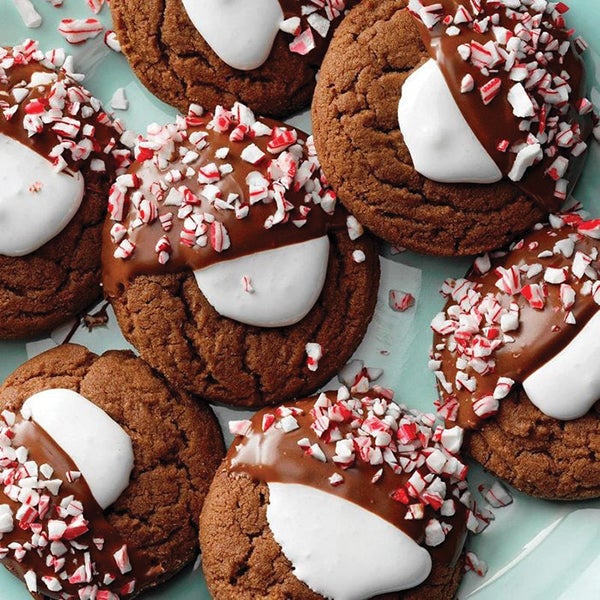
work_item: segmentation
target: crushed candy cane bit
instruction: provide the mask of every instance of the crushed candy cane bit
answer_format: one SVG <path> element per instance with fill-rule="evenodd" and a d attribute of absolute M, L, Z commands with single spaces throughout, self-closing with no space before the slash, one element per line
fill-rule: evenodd
<path fill-rule="evenodd" d="M 319 361 L 323 355 L 322 346 L 318 343 L 310 342 L 305 345 L 305 351 L 307 356 L 306 365 L 310 371 L 314 371 L 318 370 Z"/>
<path fill-rule="evenodd" d="M 35 8 L 31 0 L 14 0 L 15 5 L 26 27 L 31 28 L 37 28 L 41 26 L 42 22 L 42 18 Z"/>
<path fill-rule="evenodd" d="M 407 310 L 415 304 L 415 299 L 413 295 L 407 292 L 400 290 L 393 290 L 393 289 L 389 291 L 388 303 L 391 309 L 398 312 L 403 312 Z"/>
<path fill-rule="evenodd" d="M 80 44 L 101 34 L 105 29 L 98 19 L 93 18 L 81 19 L 77 19 L 65 18 L 60 21 L 58 28 L 58 32 L 71 44 Z"/>

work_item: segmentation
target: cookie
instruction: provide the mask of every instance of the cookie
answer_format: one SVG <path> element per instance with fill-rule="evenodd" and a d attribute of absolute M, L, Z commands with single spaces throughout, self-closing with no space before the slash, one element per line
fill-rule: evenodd
<path fill-rule="evenodd" d="M 20 338 L 46 332 L 79 313 L 101 297 L 100 278 L 100 254 L 102 226 L 106 210 L 106 196 L 118 168 L 127 162 L 127 152 L 117 145 L 121 134 L 103 111 L 98 101 L 64 70 L 56 70 L 53 65 L 64 61 L 64 53 L 50 51 L 47 58 L 35 42 L 29 41 L 20 46 L 0 50 L 0 156 L 0 222 L 2 229 L 0 240 L 0 304 L 3 310 L 0 332 L 0 339 Z"/>
<path fill-rule="evenodd" d="M 574 185 L 592 124 L 591 103 L 579 94 L 583 75 L 576 45 L 570 46 L 561 11 L 547 3 L 512 2 L 510 8 L 496 2 L 466 4 L 452 0 L 439 3 L 397 0 L 365 1 L 351 11 L 337 31 L 322 66 L 312 108 L 315 142 L 326 176 L 344 204 L 374 233 L 391 243 L 428 254 L 449 255 L 473 254 L 504 246 L 562 204 L 569 185 Z"/>
<path fill-rule="evenodd" d="M 462 435 L 460 428 L 436 428 L 434 416 L 415 413 L 393 402 L 390 390 L 374 389 L 360 395 L 344 388 L 256 413 L 251 420 L 230 422 L 230 428 L 236 437 L 210 488 L 200 519 L 200 537 L 206 581 L 213 598 L 283 598 L 309 600 L 332 598 L 360 599 L 376 597 L 444 599 L 454 597 L 464 567 L 461 553 L 468 521 L 473 517 L 465 476 L 467 469 L 458 456 Z"/>
<path fill-rule="evenodd" d="M 152 1 L 141 4 L 129 0 L 115 0 L 110 6 L 120 45 L 134 71 L 150 91 L 166 102 L 185 112 L 190 103 L 198 103 L 207 107 L 223 104 L 229 106 L 239 99 L 260 114 L 282 117 L 309 106 L 315 83 L 315 76 L 334 28 L 342 18 L 347 6 L 356 3 L 351 0 L 336 0 L 320 3 L 266 0 L 250 5 L 242 0 L 224 3 L 214 0 L 200 3 L 189 0 Z"/>
<path fill-rule="evenodd" d="M 0 492 L 0 559 L 4 565 L 23 580 L 34 597 L 94 597 L 102 592 L 107 597 L 131 598 L 173 575 L 197 555 L 197 517 L 213 475 L 224 454 L 221 432 L 210 408 L 196 404 L 187 395 L 174 393 L 145 363 L 128 351 L 109 351 L 100 357 L 77 345 L 63 345 L 26 362 L 9 377 L 0 390 L 0 463 L 3 467 Z"/>
<path fill-rule="evenodd" d="M 471 430 L 465 441 L 465 450 L 492 472 L 526 493 L 545 498 L 562 499 L 594 498 L 600 496 L 600 468 L 597 458 L 600 448 L 600 425 L 598 401 L 600 397 L 600 370 L 597 363 L 600 320 L 600 285 L 598 281 L 600 220 L 584 220 L 576 213 L 552 218 L 551 225 L 543 225 L 491 261 L 488 256 L 480 257 L 466 279 L 446 281 L 443 292 L 449 297 L 445 309 L 434 318 L 432 325 L 435 335 L 431 366 L 438 379 L 440 395 L 438 410 L 446 421 Z"/>
<path fill-rule="evenodd" d="M 256 119 L 248 108 L 237 103 L 230 111 L 219 107 L 213 115 L 193 113 L 165 127 L 151 126 L 147 138 L 139 140 L 134 152 L 137 160 L 129 173 L 118 178 L 112 188 L 103 247 L 103 279 L 105 292 L 114 309 L 123 333 L 146 361 L 180 389 L 217 403 L 254 407 L 313 392 L 338 372 L 359 344 L 373 313 L 378 288 L 379 262 L 374 242 L 363 232 L 360 224 L 337 204 L 334 192 L 324 182 L 310 138 L 278 122 Z"/>

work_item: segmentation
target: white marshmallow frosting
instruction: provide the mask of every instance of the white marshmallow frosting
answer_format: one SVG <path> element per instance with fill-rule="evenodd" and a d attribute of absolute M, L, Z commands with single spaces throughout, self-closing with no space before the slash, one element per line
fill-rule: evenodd
<path fill-rule="evenodd" d="M 431 573 L 431 555 L 407 535 L 377 515 L 337 496 L 305 485 L 270 482 L 267 519 L 274 537 L 293 566 L 295 576 L 320 595 L 337 600 L 360 600 L 384 593 L 408 589 L 419 585 Z"/>
<path fill-rule="evenodd" d="M 84 195 L 84 180 L 80 173 L 71 174 L 55 172 L 49 160 L 30 149 L 19 141 L 0 133 L 0 228 L 2 232 L 0 239 L 0 254 L 7 256 L 24 256 L 38 249 L 62 231 L 79 209 Z"/>
<path fill-rule="evenodd" d="M 327 235 L 322 237 L 225 261 L 193 271 L 200 290 L 219 314 L 246 324 L 262 327 L 277 327 L 290 325 L 300 321 L 311 309 L 321 293 L 325 280 L 329 255 L 329 241 Z"/>
<path fill-rule="evenodd" d="M 65 389 L 48 389 L 33 395 L 26 400 L 21 410 L 24 418 L 30 418 L 44 429 L 73 461 L 85 479 L 95 499 L 102 508 L 110 506 L 127 487 L 134 460 L 131 439 L 121 427 L 99 407 L 74 391 Z"/>
<path fill-rule="evenodd" d="M 261 66 L 267 59 L 284 16 L 278 0 L 182 0 L 185 9 L 192 23 L 219 58 L 231 67 L 242 70 L 250 70 Z"/>
<path fill-rule="evenodd" d="M 399 126 L 417 172 L 432 180 L 447 183 L 477 183 L 484 184 L 499 181 L 502 177 L 502 173 L 478 140 L 460 111 L 435 60 L 430 59 L 410 75 L 403 85 L 398 107 Z"/>
<path fill-rule="evenodd" d="M 600 312 L 597 312 L 570 343 L 541 367 L 535 371 L 523 381 L 523 387 L 532 403 L 547 415 L 560 420 L 569 420 L 578 418 L 586 414 L 600 397 L 600 369 L 597 361 L 600 356 Z"/>

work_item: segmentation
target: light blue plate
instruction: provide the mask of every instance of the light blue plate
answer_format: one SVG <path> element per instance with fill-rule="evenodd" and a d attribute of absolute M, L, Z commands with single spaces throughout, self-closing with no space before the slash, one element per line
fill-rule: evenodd
<path fill-rule="evenodd" d="M 490 600 L 506 599 L 543 600 L 600 599 L 600 502 L 562 503 L 536 500 L 514 491 L 514 502 L 510 507 L 496 510 L 496 519 L 485 532 L 469 540 L 469 548 L 489 563 L 489 572 L 483 579 L 471 573 L 465 576 L 459 595 L 461 599 Z M 462 275 L 471 261 L 464 259 L 437 259 L 404 252 L 386 263 L 380 291 L 381 300 L 366 339 L 356 355 L 368 365 L 385 369 L 381 383 L 396 390 L 399 401 L 424 410 L 430 410 L 435 394 L 433 377 L 427 369 L 428 350 L 431 340 L 429 322 L 442 305 L 438 290 L 444 278 Z M 65 0 L 63 8 L 55 9 L 47 0 L 33 0 L 45 22 L 39 30 L 30 30 L 24 26 L 11 0 L 0 0 L 0 45 L 11 45 L 29 37 L 40 39 L 44 49 L 61 46 L 75 56 L 77 70 L 88 72 L 86 86 L 107 105 L 116 89 L 123 87 L 130 102 L 129 111 L 116 111 L 130 129 L 142 132 L 151 121 L 164 123 L 173 119 L 175 111 L 154 98 L 139 84 L 123 57 L 105 48 L 100 37 L 78 46 L 69 46 L 57 32 L 57 25 L 61 18 L 83 18 L 93 16 L 84 0 Z M 590 84 L 597 85 L 600 80 L 600 0 L 570 0 L 569 22 L 591 43 L 586 55 Z M 200 569 L 194 572 L 189 568 L 173 581 L 143 597 L 159 600 L 204 600 L 209 598 Z M 594 143 L 583 176 L 574 195 L 595 216 L 600 216 L 600 149 Z M 31 354 L 54 342 L 41 340 L 27 346 L 23 343 L 0 343 L 0 381 Z M 95 351 L 128 346 L 115 328 L 114 321 L 106 328 L 98 328 L 90 334 L 80 328 L 74 339 Z M 0 568 L 0 600 L 26 600 L 30 597 L 20 582 Z M 386 296 L 389 289 L 403 289 L 416 295 L 416 306 L 403 313 L 393 313 L 387 306 Z M 474 488 L 490 478 L 474 465 L 470 478 Z M 309 129 L 310 121 L 306 113 L 293 119 L 294 124 Z M 105 6 L 99 18 L 109 29 L 110 17 Z M 600 107 L 600 88 L 590 93 L 596 107 Z M 219 410 L 219 417 L 224 423 L 235 411 Z M 64 332 L 60 330 L 52 335 L 59 342 Z"/>

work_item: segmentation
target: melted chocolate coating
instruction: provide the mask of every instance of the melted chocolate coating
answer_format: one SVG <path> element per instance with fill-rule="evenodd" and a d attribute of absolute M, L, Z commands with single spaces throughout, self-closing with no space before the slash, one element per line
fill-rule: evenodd
<path fill-rule="evenodd" d="M 98 584 L 100 589 L 110 590 L 119 594 L 121 598 L 128 598 L 155 582 L 157 573 L 148 560 L 132 546 L 126 545 L 132 571 L 121 575 L 112 555 L 127 543 L 104 516 L 103 511 L 94 498 L 84 478 L 80 477 L 72 482 L 67 479 L 67 471 L 77 471 L 77 467 L 72 460 L 45 431 L 42 427 L 33 421 L 18 417 L 12 429 L 15 433 L 13 447 L 25 446 L 28 451 L 28 460 L 33 460 L 39 465 L 47 463 L 55 470 L 51 478 L 62 480 L 58 497 L 40 489 L 40 493 L 47 493 L 50 498 L 50 506 L 44 518 L 37 518 L 34 523 L 46 525 L 48 520 L 59 518 L 56 513 L 60 499 L 70 495 L 83 504 L 83 514 L 88 523 L 89 530 L 72 541 L 87 547 L 94 569 L 99 575 L 92 583 Z M 68 579 L 60 580 L 62 590 L 58 592 L 48 591 L 41 577 L 58 577 L 52 565 L 46 565 L 46 556 L 51 554 L 49 550 L 40 554 L 34 550 L 26 552 L 23 560 L 14 560 L 12 551 L 2 560 L 3 564 L 21 580 L 30 569 L 37 574 L 38 591 L 51 598 L 61 598 L 62 592 L 78 597 L 78 590 L 87 585 L 86 583 L 69 583 Z M 3 534 L 0 546 L 7 546 L 11 543 L 25 544 L 31 540 L 33 531 L 26 525 L 20 525 L 15 517 L 13 532 Z M 75 554 L 68 552 L 62 557 L 66 558 L 64 569 L 70 577 L 83 563 L 83 552 Z M 0 503 L 7 504 L 15 514 L 20 505 L 0 491 Z M 113 583 L 106 586 L 102 585 L 104 574 L 111 574 L 115 578 Z M 133 578 L 135 582 L 134 593 L 122 592 L 124 586 L 130 583 Z M 100 551 L 94 542 L 94 538 L 103 538 L 103 547 Z M 65 545 L 69 546 L 69 541 L 62 540 Z"/>
<path fill-rule="evenodd" d="M 574 229 L 568 226 L 558 231 L 546 226 L 528 236 L 504 257 L 493 262 L 492 267 L 485 275 L 478 275 L 472 270 L 466 278 L 476 283 L 478 292 L 483 296 L 493 294 L 502 306 L 507 309 L 511 302 L 519 305 L 519 326 L 517 330 L 508 332 L 515 342 L 505 344 L 493 353 L 496 365 L 493 373 L 481 375 L 468 366 L 466 373 L 477 381 L 476 391 L 472 393 L 465 389 L 455 390 L 451 393 L 459 402 L 459 410 L 456 424 L 468 429 L 481 427 L 482 419 L 473 412 L 473 400 L 493 393 L 498 376 L 510 377 L 519 384 L 571 342 L 581 329 L 600 308 L 591 295 L 581 295 L 581 287 L 586 279 L 578 279 L 571 274 L 566 282 L 576 291 L 576 301 L 571 309 L 577 325 L 566 324 L 564 319 L 566 314 L 561 301 L 559 285 L 546 285 L 547 295 L 543 310 L 533 309 L 522 294 L 512 296 L 499 292 L 495 284 L 499 277 L 494 271 L 499 267 L 508 268 L 539 263 L 545 267 L 570 268 L 574 258 L 568 258 L 559 252 L 547 258 L 537 257 L 542 252 L 551 252 L 556 242 L 574 234 Z M 441 351 L 442 368 L 447 381 L 454 382 L 457 371 L 455 354 L 446 348 Z M 590 256 L 600 249 L 600 241 L 586 236 L 575 234 L 577 238 L 575 249 Z M 530 278 L 522 277 L 522 284 L 544 283 L 544 270 L 539 274 Z M 434 337 L 434 347 L 446 340 L 437 333 Z M 590 265 L 597 270 L 600 266 L 600 262 L 597 257 Z M 449 394 L 439 387 L 442 398 L 448 398 Z M 445 309 L 455 302 L 450 301 Z"/>
<path fill-rule="evenodd" d="M 43 131 L 30 136 L 23 125 L 23 118 L 27 115 L 26 107 L 33 101 L 38 101 L 48 110 L 48 95 L 52 84 L 29 87 L 29 94 L 20 104 L 16 112 L 8 119 L 0 114 L 0 132 L 19 142 L 50 161 L 49 155 L 52 149 L 64 140 L 51 129 L 51 125 L 45 124 Z M 82 138 L 81 131 L 86 124 L 94 127 L 94 135 L 90 138 L 94 146 L 89 158 L 82 160 L 73 160 L 69 151 L 65 151 L 62 155 L 71 170 L 79 171 L 94 158 L 104 160 L 109 174 L 114 171 L 113 161 L 103 150 L 104 146 L 117 136 L 116 130 L 98 121 L 98 114 L 96 113 L 89 118 L 82 118 L 81 113 L 72 117 L 81 123 L 81 129 L 74 141 L 78 141 Z M 30 84 L 31 78 L 34 73 L 56 73 L 56 81 L 61 82 L 68 88 L 72 87 L 82 89 L 80 85 L 74 81 L 62 70 L 53 70 L 45 67 L 38 62 L 34 61 L 27 64 L 16 63 L 6 71 L 6 81 L 0 82 L 0 100 L 6 100 L 10 106 L 16 104 L 11 92 L 15 87 L 24 88 Z"/>
<path fill-rule="evenodd" d="M 431 57 L 437 61 L 455 101 L 475 135 L 506 178 L 511 168 L 515 154 L 498 150 L 498 143 L 507 139 L 511 145 L 525 142 L 529 132 L 519 130 L 519 123 L 523 120 L 514 116 L 512 107 L 507 98 L 508 92 L 516 82 L 511 79 L 502 62 L 486 76 L 477 67 L 462 59 L 457 49 L 461 45 L 475 41 L 482 44 L 495 39 L 491 25 L 485 34 L 461 27 L 459 35 L 438 35 L 436 29 L 430 31 L 419 19 L 415 19 L 422 39 Z M 558 76 L 565 71 L 570 75 L 569 84 L 572 89 L 568 111 L 568 120 L 572 123 L 578 123 L 581 128 L 581 139 L 586 139 L 591 132 L 592 122 L 590 115 L 579 116 L 576 106 L 584 94 L 584 74 L 583 63 L 572 46 L 563 58 L 555 51 L 552 59 L 542 66 L 553 76 Z M 520 181 L 514 183 L 532 197 L 547 211 L 556 211 L 563 201 L 555 196 L 555 180 L 545 173 L 556 158 L 545 155 L 541 161 L 527 170 Z M 504 6 L 495 9 L 492 3 L 482 3 L 482 13 L 475 18 L 481 19 L 496 13 L 499 17 L 498 26 L 513 30 L 515 22 L 508 17 Z M 571 157 L 568 149 L 558 147 L 558 154 L 570 158 L 569 168 L 565 176 L 573 187 L 583 166 L 583 158 Z M 501 79 L 500 92 L 488 105 L 484 105 L 478 89 L 494 77 Z M 443 6 L 445 14 L 454 15 L 458 6 L 463 6 L 471 13 L 472 8 L 469 0 L 439 0 Z M 570 39 L 567 30 L 550 25 L 543 27 L 560 43 Z M 461 81 L 467 73 L 473 77 L 475 84 L 474 90 L 468 93 L 461 93 Z M 541 106 L 548 105 L 535 88 L 528 91 Z M 540 124 L 534 122 L 530 131 L 535 135 L 544 131 Z M 439 2 L 436 0 L 421 0 L 423 5 L 428 6 Z M 550 15 L 545 15 L 544 22 L 550 23 Z"/>
<path fill-rule="evenodd" d="M 319 206 L 305 203 L 305 191 L 292 189 L 285 191 L 285 200 L 295 206 L 286 221 L 267 229 L 264 225 L 267 218 L 273 215 L 276 209 L 275 202 L 259 202 L 250 206 L 248 216 L 237 219 L 234 211 L 220 209 L 200 194 L 203 185 L 194 177 L 184 178 L 181 182 L 170 184 L 165 194 L 183 184 L 198 197 L 201 213 L 212 215 L 226 227 L 232 246 L 219 253 L 209 243 L 204 247 L 189 247 L 179 242 L 185 221 L 177 217 L 177 207 L 158 202 L 158 216 L 173 213 L 173 226 L 165 232 L 159 219 L 133 230 L 128 237 L 135 245 L 134 253 L 127 259 L 115 258 L 113 254 L 116 246 L 111 239 L 110 231 L 113 223 L 108 217 L 105 225 L 102 255 L 104 289 L 108 297 L 118 296 L 120 290 L 137 275 L 146 274 L 176 273 L 188 269 L 198 269 L 218 262 L 313 239 L 327 234 L 332 228 L 339 229 L 345 227 L 345 212 L 338 206 L 333 215 L 329 215 Z M 196 132 L 207 132 L 207 146 L 200 150 L 186 140 L 179 145 L 199 153 L 199 157 L 189 165 L 183 164 L 177 154 L 179 144 L 173 151 L 168 169 L 184 171 L 189 166 L 197 170 L 213 162 L 218 167 L 229 163 L 234 170 L 216 183 L 224 200 L 231 194 L 237 194 L 243 206 L 250 204 L 246 179 L 250 173 L 258 172 L 267 177 L 267 161 L 277 157 L 268 151 L 269 136 L 261 136 L 239 142 L 229 141 L 229 132 L 221 133 L 205 127 L 213 117 L 209 114 L 201 118 L 201 124 L 187 129 L 187 138 Z M 159 170 L 151 160 L 134 163 L 130 171 L 142 180 L 139 189 L 145 197 L 154 198 L 149 186 L 164 179 L 165 171 Z M 251 141 L 267 155 L 258 166 L 242 160 L 240 153 Z M 167 235 L 173 252 L 165 265 L 158 263 L 155 246 L 160 238 Z M 292 221 L 303 218 L 299 211 L 302 206 L 311 208 L 303 227 L 296 226 Z M 215 158 L 215 151 L 225 147 L 231 149 L 225 159 Z M 135 210 L 127 205 L 125 211 L 132 210 L 122 223 L 127 227 L 135 216 Z M 275 121 L 261 118 L 262 122 L 273 128 L 283 125 Z M 305 143 L 306 135 L 298 131 L 298 139 Z"/>

